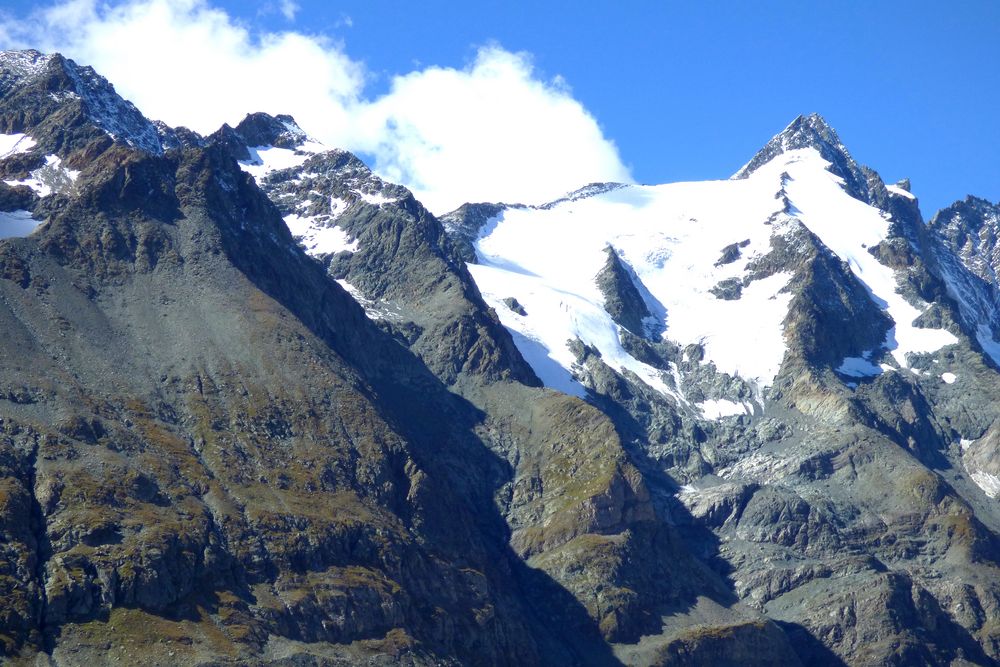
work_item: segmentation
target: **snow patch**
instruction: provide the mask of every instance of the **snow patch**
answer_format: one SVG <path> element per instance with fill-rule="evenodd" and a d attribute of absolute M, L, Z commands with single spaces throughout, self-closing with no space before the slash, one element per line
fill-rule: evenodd
<path fill-rule="evenodd" d="M 846 357 L 841 365 L 835 370 L 840 374 L 856 378 L 877 376 L 883 374 L 883 368 L 862 357 Z"/>
<path fill-rule="evenodd" d="M 330 149 L 322 143 L 312 139 L 308 139 L 297 146 L 298 151 L 313 155 L 325 152 Z"/>
<path fill-rule="evenodd" d="M 957 376 L 954 374 L 949 372 L 941 373 L 941 379 L 947 384 L 953 384 L 957 380 Z"/>
<path fill-rule="evenodd" d="M 763 484 L 767 484 L 775 482 L 782 478 L 787 468 L 794 466 L 793 462 L 787 459 L 777 457 L 770 453 L 758 451 L 726 468 L 718 471 L 718 476 L 726 480 L 739 479 L 758 482 Z"/>
<path fill-rule="evenodd" d="M 913 194 L 896 185 L 885 185 L 886 189 L 892 194 L 906 198 L 911 200 L 915 200 L 916 198 Z"/>
<path fill-rule="evenodd" d="M 0 159 L 27 152 L 37 145 L 34 139 L 27 135 L 22 133 L 17 133 L 13 134 L 0 134 Z"/>
<path fill-rule="evenodd" d="M 373 320 L 390 320 L 398 318 L 399 312 L 393 312 L 391 305 L 383 301 L 374 301 L 365 297 L 361 291 L 344 279 L 337 279 L 336 281 L 363 309 L 367 317 Z"/>
<path fill-rule="evenodd" d="M 369 193 L 358 190 L 354 190 L 355 193 L 364 201 L 369 204 L 380 206 L 384 204 L 396 202 L 398 198 L 388 197 L 379 192 L 373 193 Z"/>
<path fill-rule="evenodd" d="M 296 214 L 290 214 L 284 217 L 284 221 L 293 235 L 310 255 L 325 255 L 343 252 L 353 253 L 358 250 L 358 239 L 351 240 L 346 230 L 336 225 L 317 223 L 317 218 L 300 216 Z"/>
<path fill-rule="evenodd" d="M 351 202 L 331 196 L 330 201 L 330 206 L 331 210 L 330 217 L 333 221 L 342 215 L 349 207 Z"/>
<path fill-rule="evenodd" d="M 0 212 L 0 239 L 7 238 L 18 238 L 28 236 L 44 223 L 32 218 L 32 212 L 21 210 L 11 212 Z"/>
<path fill-rule="evenodd" d="M 748 406 L 744 403 L 721 399 L 717 400 L 707 400 L 698 404 L 705 418 L 715 420 L 730 416 L 743 415 L 752 414 L 752 408 Z"/>
<path fill-rule="evenodd" d="M 258 181 L 271 172 L 300 166 L 314 155 L 325 150 L 325 146 L 317 142 L 307 141 L 295 149 L 291 149 L 268 146 L 247 147 L 251 159 L 239 161 L 240 167 Z"/>
<path fill-rule="evenodd" d="M 46 197 L 55 192 L 63 192 L 73 187 L 80 173 L 76 170 L 71 170 L 62 166 L 61 159 L 55 155 L 49 155 L 45 157 L 46 163 L 43 167 L 30 172 L 30 178 L 22 180 L 4 180 L 6 184 L 13 187 L 20 186 L 26 186 L 30 188 L 40 197 Z"/>
<path fill-rule="evenodd" d="M 336 282 L 347 291 L 350 296 L 360 303 L 366 301 L 357 288 L 351 284 L 345 279 L 337 279 Z"/>
<path fill-rule="evenodd" d="M 985 324 L 981 324 L 977 327 L 976 338 L 983 350 L 998 364 L 1000 364 L 1000 343 L 994 339 L 989 327 Z"/>
<path fill-rule="evenodd" d="M 62 91 L 58 92 L 54 92 L 49 94 L 50 99 L 57 102 L 63 102 L 67 100 L 80 99 L 80 95 L 72 91 Z"/>
<path fill-rule="evenodd" d="M 997 498 L 1000 494 L 1000 477 L 984 471 L 975 471 L 970 473 L 970 476 L 973 480 L 986 494 L 989 498 Z"/>

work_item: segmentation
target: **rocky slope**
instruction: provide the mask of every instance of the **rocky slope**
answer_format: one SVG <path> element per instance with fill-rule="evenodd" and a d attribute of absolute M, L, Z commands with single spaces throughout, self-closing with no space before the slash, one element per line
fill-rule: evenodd
<path fill-rule="evenodd" d="M 973 199 L 923 225 L 915 197 L 856 163 L 822 118 L 800 117 L 730 181 L 646 189 L 597 183 L 544 207 L 474 203 L 438 220 L 405 189 L 382 181 L 351 154 L 317 144 L 288 117 L 255 114 L 208 137 L 148 121 L 93 71 L 55 55 L 0 53 L 0 508 L 0 652 L 20 664 L 691 664 L 994 664 L 1000 657 L 1000 488 L 995 207 Z M 546 244 L 568 212 L 587 223 L 574 243 Z M 631 225 L 644 253 L 601 222 Z M 552 249 L 561 247 L 573 271 L 555 275 Z M 721 191 L 745 206 L 713 209 Z M 517 236 L 522 222 L 539 234 L 532 245 Z M 670 274 L 679 255 L 692 262 Z"/>
<path fill-rule="evenodd" d="M 672 482 L 664 477 L 644 478 L 626 451 L 612 420 L 578 399 L 535 388 L 540 383 L 491 309 L 484 303 L 455 246 L 437 221 L 405 189 L 384 183 L 354 157 L 340 151 L 320 152 L 303 136 L 297 145 L 280 149 L 277 136 L 262 146 L 247 146 L 262 158 L 242 163 L 278 206 L 308 252 L 324 262 L 330 275 L 343 284 L 382 328 L 417 354 L 440 379 L 482 411 L 484 420 L 479 430 L 484 444 L 511 467 L 494 497 L 511 531 L 510 546 L 530 565 L 546 573 L 570 592 L 604 640 L 635 640 L 645 632 L 693 655 L 738 655 L 746 648 L 723 632 L 689 647 L 689 635 L 701 632 L 705 619 L 691 616 L 689 606 L 707 595 L 708 616 L 719 614 L 719 628 L 759 627 L 775 644 L 762 658 L 792 660 L 792 653 L 775 627 L 727 593 L 724 583 L 683 547 L 670 518 Z M 671 614 L 674 627 L 665 632 L 662 618 Z M 653 494 L 650 484 L 665 487 Z"/>
<path fill-rule="evenodd" d="M 687 512 L 674 515 L 686 542 L 729 581 L 737 597 L 779 622 L 803 661 L 809 664 L 944 664 L 964 660 L 991 665 L 997 658 L 997 485 L 994 438 L 998 416 L 997 294 L 992 266 L 994 207 L 975 199 L 947 210 L 926 227 L 906 182 L 887 187 L 873 170 L 858 165 L 821 117 L 797 118 L 729 182 L 643 187 L 594 186 L 545 207 L 467 206 L 443 218 L 472 261 L 473 276 L 545 383 L 581 394 L 613 418 L 632 458 L 684 485 L 676 496 Z M 650 340 L 637 328 L 648 312 L 664 329 Z M 524 312 L 504 306 L 514 299 Z"/>

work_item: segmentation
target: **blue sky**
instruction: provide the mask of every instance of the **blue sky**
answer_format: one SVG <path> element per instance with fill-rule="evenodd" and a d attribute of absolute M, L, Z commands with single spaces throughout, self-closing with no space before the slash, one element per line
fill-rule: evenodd
<path fill-rule="evenodd" d="M 373 100 L 393 90 L 395 77 L 431 67 L 468 69 L 484 45 L 499 44 L 506 52 L 531 54 L 531 79 L 559 86 L 558 76 L 569 86 L 564 91 L 592 116 L 636 182 L 649 183 L 726 177 L 743 164 L 763 143 L 800 113 L 819 112 L 836 128 L 856 159 L 877 169 L 888 182 L 909 176 L 926 215 L 969 193 L 1000 201 L 1000 2 L 725 2 L 490 2 L 458 3 L 435 0 L 416 3 L 369 1 L 321 2 L 211 2 L 252 35 L 290 31 L 333 39 L 338 49 L 365 69 L 362 97 Z M 37 5 L 20 1 L 4 3 L 14 16 L 25 16 Z M 403 167 L 394 174 L 406 180 Z"/>
<path fill-rule="evenodd" d="M 937 209 L 969 193 L 1000 201 L 1000 2 L 765 2 L 418 2 L 303 2 L 296 22 L 338 35 L 376 72 L 401 73 L 419 64 L 460 65 L 471 57 L 475 45 L 494 39 L 510 50 L 531 52 L 540 70 L 565 77 L 578 100 L 593 113 L 640 183 L 726 177 L 799 113 L 820 112 L 834 126 L 857 159 L 876 168 L 888 181 L 910 176 L 928 217 Z M 349 15 L 352 28 L 337 24 Z"/>

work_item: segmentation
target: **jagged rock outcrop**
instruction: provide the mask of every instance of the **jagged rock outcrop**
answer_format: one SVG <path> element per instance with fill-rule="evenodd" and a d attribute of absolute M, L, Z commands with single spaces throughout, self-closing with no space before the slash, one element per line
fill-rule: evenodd
<path fill-rule="evenodd" d="M 69 152 L 85 149 L 88 158 L 107 148 L 115 139 L 145 152 L 161 154 L 165 147 L 155 124 L 145 118 L 135 106 L 119 97 L 111 84 L 89 67 L 80 66 L 60 55 L 44 55 L 36 51 L 9 51 L 0 56 L 0 118 L 0 132 L 7 134 L 20 133 L 29 128 L 40 150 L 65 157 Z"/>
<path fill-rule="evenodd" d="M 613 248 L 609 246 L 605 250 L 608 258 L 607 262 L 595 278 L 597 285 L 605 299 L 604 307 L 616 323 L 638 336 L 655 336 L 657 324 L 636 283 L 637 279 L 624 263 Z"/>
<path fill-rule="evenodd" d="M 473 245 L 483 227 L 499 216 L 510 207 L 504 204 L 482 204 L 465 204 L 454 211 L 442 216 L 440 220 L 454 243 L 457 251 L 462 260 L 468 263 L 476 263 L 476 253 Z"/>
<path fill-rule="evenodd" d="M 995 205 L 983 199 L 971 196 L 962 201 L 958 202 L 940 211 L 935 215 L 930 224 L 931 229 L 941 238 L 948 248 L 961 258 L 963 264 L 982 280 L 996 287 L 1000 287 L 1000 223 L 1000 205 Z"/>

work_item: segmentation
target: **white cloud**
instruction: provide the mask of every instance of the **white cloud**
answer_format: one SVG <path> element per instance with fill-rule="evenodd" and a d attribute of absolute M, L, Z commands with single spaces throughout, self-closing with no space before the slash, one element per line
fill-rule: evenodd
<path fill-rule="evenodd" d="M 596 121 L 560 81 L 546 82 L 535 77 L 530 58 L 494 46 L 481 49 L 472 65 L 462 70 L 433 67 L 395 78 L 390 93 L 366 106 L 361 116 L 365 138 L 380 170 L 391 180 L 406 183 L 421 193 L 431 210 L 445 210 L 466 201 L 544 202 L 595 180 L 631 180 L 612 143 L 604 138 Z"/>
<path fill-rule="evenodd" d="M 294 21 L 295 18 L 300 8 L 299 4 L 293 0 L 282 0 L 280 4 L 280 11 L 285 18 L 289 21 Z"/>
<path fill-rule="evenodd" d="M 133 0 L 105 6 L 93 0 L 72 0 L 37 11 L 25 18 L 4 17 L 0 31 L 0 46 L 58 51 L 101 72 L 148 116 L 206 133 L 226 122 L 236 124 L 247 112 L 292 113 L 303 128 L 327 144 L 372 155 L 377 173 L 411 188 L 433 211 L 444 212 L 466 201 L 544 201 L 593 181 L 631 179 L 614 146 L 560 78 L 546 81 L 535 73 L 529 56 L 493 46 L 481 48 L 472 64 L 463 69 L 431 67 L 394 78 L 390 92 L 376 99 L 364 98 L 365 66 L 347 55 L 342 44 L 323 36 L 292 32 L 254 32 L 205 0 Z M 282 13 L 291 21 L 299 7 L 290 0 L 280 3 Z"/>
<path fill-rule="evenodd" d="M 222 11 L 214 9 L 199 0 L 153 0 L 123 3 L 109 8 L 100 7 L 92 0 L 76 0 L 39 12 L 21 27 L 26 39 L 19 40 L 46 51 L 58 51 L 96 69 L 114 83 L 119 92 L 136 103 L 145 114 L 173 125 L 185 125 L 200 132 L 212 132 L 224 122 L 236 123 L 250 110 L 278 113 L 301 110 L 303 124 L 321 126 L 320 134 L 337 139 L 349 134 L 350 114 L 364 83 L 364 68 L 346 56 L 338 45 L 322 38 L 291 32 L 271 33 L 255 36 Z"/>

